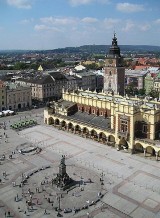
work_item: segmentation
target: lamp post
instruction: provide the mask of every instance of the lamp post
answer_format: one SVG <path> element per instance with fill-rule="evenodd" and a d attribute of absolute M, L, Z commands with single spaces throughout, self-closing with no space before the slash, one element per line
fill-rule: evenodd
<path fill-rule="evenodd" d="M 57 212 L 58 210 L 57 217 L 61 217 L 62 215 L 61 216 L 60 211 L 62 211 L 60 207 L 61 203 L 61 194 L 59 194 L 57 198 L 58 202 L 58 208 Z"/>

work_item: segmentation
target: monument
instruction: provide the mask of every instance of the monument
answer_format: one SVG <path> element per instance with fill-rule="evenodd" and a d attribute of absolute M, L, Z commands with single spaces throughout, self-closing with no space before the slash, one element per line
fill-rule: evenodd
<path fill-rule="evenodd" d="M 62 156 L 59 167 L 59 172 L 56 177 L 57 178 L 53 179 L 53 183 L 57 185 L 57 189 L 58 188 L 61 190 L 65 190 L 69 188 L 74 184 L 74 180 L 71 178 L 69 176 L 66 171 L 65 156 L 66 155 L 62 155 Z"/>

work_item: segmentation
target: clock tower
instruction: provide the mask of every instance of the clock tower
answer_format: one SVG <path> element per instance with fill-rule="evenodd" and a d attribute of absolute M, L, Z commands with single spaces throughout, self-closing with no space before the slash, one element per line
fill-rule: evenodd
<path fill-rule="evenodd" d="M 120 49 L 117 43 L 117 40 L 115 32 L 112 41 L 112 45 L 110 48 L 109 53 L 105 61 L 104 74 L 104 92 L 106 93 L 110 92 L 114 94 L 118 94 L 123 96 L 124 94 L 125 75 L 125 69 L 123 65 L 123 59 L 120 54 Z"/>

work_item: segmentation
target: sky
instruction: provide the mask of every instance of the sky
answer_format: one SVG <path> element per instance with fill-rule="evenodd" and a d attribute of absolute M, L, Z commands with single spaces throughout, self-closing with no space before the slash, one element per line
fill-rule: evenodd
<path fill-rule="evenodd" d="M 114 31 L 115 30 L 119 45 L 156 45 L 160 46 L 160 0 L 128 0 L 124 1 L 120 0 L 0 0 L 0 50 L 13 49 L 36 49 L 40 50 L 60 48 L 85 45 L 110 45 L 111 43 Z"/>

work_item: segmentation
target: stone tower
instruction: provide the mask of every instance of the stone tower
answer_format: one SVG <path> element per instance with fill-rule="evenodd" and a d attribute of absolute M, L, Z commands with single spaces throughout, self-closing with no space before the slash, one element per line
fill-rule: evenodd
<path fill-rule="evenodd" d="M 108 54 L 106 59 L 105 61 L 104 84 L 104 92 L 106 93 L 110 92 L 114 94 L 118 94 L 123 96 L 124 94 L 125 75 L 125 69 L 123 66 L 123 58 L 122 58 L 120 53 L 120 49 L 117 43 L 117 40 L 115 32 L 112 41 L 112 46 L 110 47 L 109 54 Z"/>

